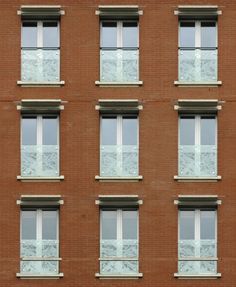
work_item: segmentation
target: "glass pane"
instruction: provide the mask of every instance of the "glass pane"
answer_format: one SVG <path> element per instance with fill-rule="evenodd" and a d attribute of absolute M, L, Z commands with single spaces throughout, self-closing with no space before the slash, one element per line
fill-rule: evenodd
<path fill-rule="evenodd" d="M 47 240 L 53 240 L 57 239 L 57 211 L 43 211 L 42 214 L 42 239 Z"/>
<path fill-rule="evenodd" d="M 193 211 L 180 211 L 179 214 L 179 221 L 180 219 L 179 226 L 179 236 L 180 240 L 196 239 L 195 238 L 195 212 Z"/>
<path fill-rule="evenodd" d="M 180 116 L 180 145 L 195 145 L 195 117 L 187 117 L 182 116 L 181 118 Z"/>
<path fill-rule="evenodd" d="M 117 239 L 117 212 L 115 211 L 102 211 L 102 232 L 102 239 Z"/>
<path fill-rule="evenodd" d="M 43 117 L 43 145 L 57 145 L 58 141 L 58 118 L 56 117 Z"/>
<path fill-rule="evenodd" d="M 215 117 L 201 117 L 201 145 L 215 145 L 216 143 L 216 121 Z"/>
<path fill-rule="evenodd" d="M 59 38 L 58 27 L 58 23 L 56 22 L 43 22 L 43 47 L 59 47 Z"/>
<path fill-rule="evenodd" d="M 102 23 L 101 40 L 101 47 L 106 47 L 108 48 L 117 47 L 117 22 L 104 22 Z"/>
<path fill-rule="evenodd" d="M 138 26 L 137 22 L 123 22 L 123 47 L 138 47 Z"/>
<path fill-rule="evenodd" d="M 104 118 L 103 116 L 101 125 L 102 123 L 101 140 L 101 144 L 104 145 L 116 145 L 117 143 L 117 118 L 115 117 Z"/>
<path fill-rule="evenodd" d="M 35 117 L 23 117 L 22 120 L 22 145 L 36 145 L 37 143 L 37 118 Z"/>
<path fill-rule="evenodd" d="M 180 25 L 180 47 L 195 47 L 195 22 L 181 22 Z"/>
<path fill-rule="evenodd" d="M 204 239 L 215 239 L 215 211 L 211 210 L 213 211 L 201 211 L 200 218 L 200 223 L 201 237 L 202 241 Z"/>
<path fill-rule="evenodd" d="M 36 239 L 36 211 L 22 211 L 21 216 L 21 221 L 22 219 L 21 226 L 21 239 L 26 240 Z"/>
<path fill-rule="evenodd" d="M 201 22 L 201 47 L 206 48 L 214 48 L 217 46 L 216 43 L 216 23 L 214 22 Z"/>
<path fill-rule="evenodd" d="M 137 211 L 123 211 L 122 214 L 122 221 L 123 235 L 123 239 L 137 239 L 137 215 L 138 217 Z"/>
<path fill-rule="evenodd" d="M 137 117 L 133 117 L 131 118 L 127 117 L 123 117 L 122 126 L 122 144 L 125 145 L 137 145 Z"/>
<path fill-rule="evenodd" d="M 22 25 L 22 33 L 21 46 L 24 47 L 37 47 L 37 22 L 23 22 Z"/>

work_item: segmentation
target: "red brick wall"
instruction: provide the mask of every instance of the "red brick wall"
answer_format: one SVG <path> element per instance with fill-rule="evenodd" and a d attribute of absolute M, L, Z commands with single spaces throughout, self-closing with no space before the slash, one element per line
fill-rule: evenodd
<path fill-rule="evenodd" d="M 236 80 L 236 2 L 232 0 L 197 1 L 187 0 L 118 0 L 100 1 L 84 0 L 76 1 L 68 0 L 34 1 L 0 1 L 0 52 L 1 58 L 0 83 L 0 170 L 1 174 L 0 189 L 1 198 L 0 213 L 0 286 L 7 287 L 37 287 L 41 286 L 86 287 L 98 286 L 131 287 L 187 287 L 204 286 L 234 287 L 236 283 L 236 196 L 236 128 Z M 94 274 L 99 271 L 99 210 L 94 202 L 99 194 L 138 194 L 145 202 L 140 208 L 140 270 L 144 275 L 141 280 L 100 280 L 95 278 Z M 177 209 L 172 202 L 180 194 L 216 194 L 224 200 L 218 211 L 218 271 L 222 273 L 222 278 L 215 280 L 179 280 L 172 277 L 177 270 Z M 64 273 L 64 278 L 57 280 L 19 280 L 15 275 L 19 270 L 19 232 L 20 210 L 16 203 L 22 194 L 61 194 L 66 202 L 60 209 L 60 254 L 62 258 L 60 271 Z M 173 181 L 173 176 L 177 174 L 178 114 L 172 107 L 176 99 L 217 99 L 226 101 L 218 115 L 219 173 L 222 177 L 222 181 L 209 183 L 203 182 L 189 183 Z M 98 4 L 138 4 L 145 13 L 140 18 L 140 80 L 145 81 L 142 87 L 122 88 L 104 88 L 95 86 L 95 80 L 99 80 L 99 18 L 94 14 Z M 221 87 L 183 88 L 174 86 L 173 82 L 177 79 L 178 18 L 174 15 L 174 11 L 180 4 L 207 4 L 218 5 L 223 12 L 218 21 L 219 47 L 219 78 L 223 83 Z M 145 108 L 140 113 L 140 173 L 145 178 L 139 182 L 97 182 L 94 178 L 99 172 L 99 113 L 94 109 L 98 99 L 139 99 Z M 24 4 L 62 5 L 66 13 L 61 20 L 61 80 L 65 80 L 65 86 L 58 88 L 29 88 L 17 86 L 16 81 L 20 79 L 20 30 L 21 20 L 16 11 Z M 20 174 L 20 113 L 16 109 L 16 101 L 27 99 L 61 99 L 69 102 L 61 113 L 60 124 L 61 174 L 65 176 L 65 180 L 60 182 L 18 182 L 16 176 Z"/>

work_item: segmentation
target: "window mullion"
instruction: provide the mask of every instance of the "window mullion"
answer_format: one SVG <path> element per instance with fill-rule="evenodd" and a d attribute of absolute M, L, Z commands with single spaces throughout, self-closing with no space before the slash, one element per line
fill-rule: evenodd
<path fill-rule="evenodd" d="M 122 21 L 118 21 L 117 24 L 117 46 L 118 48 L 122 48 L 123 46 L 122 35 L 123 25 Z"/>
<path fill-rule="evenodd" d="M 195 47 L 200 49 L 201 47 L 201 21 L 196 21 L 195 24 L 195 28 L 196 26 L 195 31 Z"/>
<path fill-rule="evenodd" d="M 37 47 L 39 48 L 43 48 L 43 23 L 42 21 L 38 21 L 37 24 Z"/>

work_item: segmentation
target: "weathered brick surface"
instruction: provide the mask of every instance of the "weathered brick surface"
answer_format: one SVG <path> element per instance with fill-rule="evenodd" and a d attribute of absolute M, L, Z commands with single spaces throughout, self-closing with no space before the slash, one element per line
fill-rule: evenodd
<path fill-rule="evenodd" d="M 85 0 L 55 0 L 47 1 L 21 0 L 1 1 L 0 2 L 1 15 L 0 20 L 0 64 L 0 123 L 0 171 L 1 175 L 0 188 L 1 199 L 0 212 L 0 287 L 37 287 L 41 286 L 82 287 L 108 286 L 131 287 L 137 286 L 144 287 L 234 287 L 236 283 L 236 228 L 236 151 L 236 80 L 236 2 L 232 0 L 200 0 L 196 1 L 188 0 L 103 0 L 99 1 Z M 19 270 L 19 234 L 20 211 L 15 201 L 23 194 L 61 194 L 66 202 L 60 212 L 60 254 L 62 258 L 61 270 L 65 275 L 62 280 L 19 280 L 15 275 Z M 180 194 L 217 194 L 224 201 L 218 212 L 218 271 L 222 273 L 222 278 L 217 280 L 178 280 L 173 277 L 173 273 L 177 271 L 177 209 L 172 202 Z M 94 202 L 99 194 L 137 194 L 145 201 L 140 210 L 140 271 L 145 275 L 141 280 L 98 280 L 94 275 L 99 269 L 99 211 Z M 223 180 L 215 183 L 178 183 L 172 179 L 177 172 L 178 115 L 173 108 L 174 100 L 181 99 L 217 99 L 226 101 L 218 116 L 219 172 Z M 218 21 L 219 47 L 219 80 L 223 80 L 223 86 L 216 88 L 185 88 L 175 87 L 173 83 L 177 78 L 177 58 L 178 20 L 173 11 L 180 4 L 207 4 L 218 5 L 223 12 Z M 96 87 L 94 82 L 99 79 L 99 20 L 95 13 L 95 8 L 100 4 L 136 4 L 143 8 L 144 15 L 140 17 L 140 80 L 144 80 L 144 86 L 135 88 L 106 88 Z M 16 13 L 22 4 L 55 4 L 62 5 L 67 14 L 61 18 L 61 79 L 67 83 L 62 88 L 24 88 L 16 85 L 16 81 L 20 79 L 20 18 Z M 108 183 L 96 182 L 94 178 L 99 172 L 99 113 L 94 109 L 98 99 L 128 99 L 139 99 L 145 108 L 140 113 L 140 174 L 144 176 L 143 181 L 131 183 L 122 182 Z M 27 99 L 49 99 L 59 98 L 68 102 L 61 113 L 60 124 L 61 172 L 65 177 L 63 182 L 41 183 L 18 182 L 15 177 L 20 174 L 20 115 L 16 108 L 16 101 Z"/>

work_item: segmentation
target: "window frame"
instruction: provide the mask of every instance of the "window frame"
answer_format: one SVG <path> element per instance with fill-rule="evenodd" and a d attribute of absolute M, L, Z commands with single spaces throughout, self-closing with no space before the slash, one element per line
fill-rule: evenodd
<path fill-rule="evenodd" d="M 43 117 L 56 117 L 57 121 L 57 145 L 54 145 L 58 147 L 58 163 L 57 161 L 58 169 L 58 173 L 57 177 L 59 177 L 60 173 L 60 115 L 56 113 L 54 114 L 46 114 L 36 113 L 24 114 L 25 113 L 21 114 L 20 129 L 21 132 L 20 137 L 20 146 L 22 149 L 23 143 L 23 138 L 22 140 L 23 132 L 23 128 L 22 119 L 25 118 L 36 117 L 36 145 L 34 146 L 44 145 L 42 144 L 43 136 Z M 29 175 L 26 176 L 22 175 L 22 159 L 20 154 L 21 176 L 28 179 L 35 178 L 35 176 L 28 176 Z M 48 178 L 45 176 L 39 176 L 37 175 L 36 177 L 42 178 Z"/>
<path fill-rule="evenodd" d="M 139 168 L 140 161 L 140 157 L 139 138 L 139 114 L 137 113 L 133 114 L 123 113 L 125 114 L 119 113 L 110 113 L 106 114 L 100 114 L 100 129 L 99 138 L 100 136 L 99 143 L 99 149 L 100 151 L 100 149 L 102 145 L 102 120 L 103 118 L 116 117 L 116 125 L 117 131 L 116 135 L 117 139 L 116 145 L 113 146 L 122 145 L 123 147 L 122 140 L 123 128 L 122 124 L 123 120 L 123 117 L 131 117 L 129 118 L 135 117 L 137 122 L 137 144 L 138 158 L 137 156 L 138 162 L 138 166 L 137 175 L 139 175 L 140 166 Z M 129 178 L 137 178 L 137 176 L 121 176 L 117 175 L 113 176 L 106 176 L 108 175 L 103 176 L 101 172 L 101 161 L 102 157 L 101 156 L 101 152 L 99 151 L 99 170 L 100 177 L 109 178 L 114 178 L 114 177 L 122 179 Z M 142 177 L 138 178 L 142 180 Z"/>
<path fill-rule="evenodd" d="M 216 207 L 212 206 L 213 207 L 180 207 L 178 210 L 178 262 L 185 258 L 179 258 L 179 242 L 184 239 L 180 239 L 180 215 L 181 211 L 194 211 L 194 241 L 196 240 L 201 241 L 201 233 L 200 235 L 201 229 L 200 230 L 201 224 L 201 211 L 214 211 L 215 222 L 214 226 L 215 230 L 215 248 L 216 256 L 211 258 L 214 260 L 205 260 L 206 262 L 209 261 L 215 261 L 216 263 L 216 272 L 214 273 L 200 273 L 192 274 L 178 273 L 177 272 L 176 277 L 185 277 L 185 276 L 189 277 L 193 277 L 197 276 L 201 277 L 202 276 L 211 277 L 215 275 L 216 276 L 218 275 L 217 271 L 218 267 L 218 260 L 217 256 L 218 252 L 218 229 L 217 231 L 218 223 L 218 212 Z M 197 258 L 199 257 L 195 257 L 195 259 Z M 201 257 L 198 258 L 201 259 Z M 184 260 L 187 261 L 189 260 Z"/>
<path fill-rule="evenodd" d="M 218 21 L 216 20 L 211 20 L 207 19 L 207 20 L 202 19 L 198 20 L 192 19 L 193 20 L 185 19 L 180 19 L 178 22 L 178 49 L 187 49 L 185 50 L 198 49 L 202 50 L 206 49 L 213 50 L 215 49 L 218 50 Z M 206 22 L 215 23 L 216 33 L 216 47 L 202 47 L 201 44 L 201 22 Z M 194 22 L 195 24 L 195 46 L 186 48 L 187 47 L 181 47 L 180 44 L 181 27 L 181 23 L 187 23 Z M 218 58 L 217 59 L 218 61 Z"/>
<path fill-rule="evenodd" d="M 110 49 L 119 49 L 126 50 L 124 49 L 131 50 L 139 50 L 139 20 L 136 19 L 132 20 L 119 20 L 113 19 L 115 20 L 110 19 L 108 20 L 100 20 L 100 50 L 105 49 L 103 50 Z M 103 29 L 102 23 L 110 23 L 114 22 L 112 23 L 116 22 L 117 23 L 117 27 L 116 40 L 117 40 L 116 47 L 102 47 Z M 124 21 L 126 23 L 137 23 L 137 47 L 123 47 L 123 25 Z"/>
<path fill-rule="evenodd" d="M 57 216 L 56 229 L 57 229 L 56 236 L 56 241 L 58 242 L 57 251 L 57 257 L 53 258 L 54 260 L 52 261 L 57 261 L 57 274 L 43 273 L 39 274 L 31 273 L 25 273 L 20 271 L 20 273 L 17 273 L 17 277 L 25 278 L 43 277 L 47 278 L 48 277 L 63 277 L 63 273 L 60 273 L 60 265 L 59 263 L 61 259 L 60 258 L 60 244 L 59 229 L 60 215 L 59 208 L 55 207 L 34 207 L 28 206 L 30 207 L 22 207 L 20 211 L 20 250 L 19 248 L 20 256 L 20 264 L 23 260 L 21 259 L 24 258 L 30 259 L 31 257 L 31 256 L 22 257 L 21 252 L 21 241 L 25 239 L 22 238 L 22 227 L 23 221 L 22 219 L 24 210 L 25 211 L 36 211 L 36 239 L 34 240 L 43 240 L 42 235 L 42 230 L 43 224 L 42 226 L 43 211 L 56 211 Z M 36 258 L 32 256 L 32 259 L 33 260 L 27 260 L 25 261 L 36 261 L 34 262 L 40 261 L 36 255 L 37 258 Z M 41 262 L 47 258 L 48 257 L 42 256 L 43 257 L 38 257 L 42 258 Z M 52 257 L 49 256 L 48 258 L 52 258 Z M 21 266 L 20 269 L 21 271 Z"/>
<path fill-rule="evenodd" d="M 117 236 L 115 240 L 125 240 L 122 233 L 123 231 L 123 221 L 122 223 L 123 215 L 123 211 L 136 211 L 137 213 L 137 240 L 138 244 L 137 251 L 137 257 L 113 257 L 111 258 L 115 260 L 113 261 L 129 261 L 129 259 L 136 261 L 138 264 L 138 270 L 139 268 L 139 250 L 140 246 L 139 235 L 139 208 L 137 207 L 101 207 L 100 210 L 100 218 L 99 216 L 100 225 L 99 230 L 100 234 L 99 239 L 99 257 L 100 263 L 102 260 L 105 261 L 110 258 L 112 257 L 105 258 L 107 257 L 102 258 L 101 255 L 101 241 L 103 240 L 102 235 L 102 226 L 103 228 L 102 213 L 105 211 L 115 211 L 116 213 L 116 222 L 117 226 L 116 233 L 117 231 Z M 116 274 L 117 273 L 111 274 L 103 274 L 99 266 L 100 271 L 100 275 L 106 277 L 113 277 L 119 276 L 124 277 L 128 277 L 132 276 L 136 277 L 140 273 L 129 273 L 131 274 L 123 273 L 125 274 L 120 273 Z"/>
<path fill-rule="evenodd" d="M 45 49 L 45 50 L 49 49 L 56 50 L 60 50 L 60 21 L 58 20 L 54 20 L 50 19 L 46 20 L 40 20 L 34 19 L 36 20 L 31 19 L 33 20 L 22 20 L 21 25 L 21 49 Z M 43 44 L 43 23 L 46 22 L 52 22 L 57 23 L 57 29 L 58 43 L 58 47 L 44 47 Z M 23 32 L 23 23 L 37 23 L 37 28 L 36 26 L 37 32 L 37 43 L 36 47 L 24 47 L 22 46 Z M 60 72 L 59 70 L 59 74 L 60 76 Z"/>
<path fill-rule="evenodd" d="M 180 132 L 181 124 L 180 126 L 181 117 L 194 117 L 195 125 L 195 141 L 194 146 L 198 146 L 196 145 L 202 146 L 201 143 L 201 117 L 215 117 L 215 145 L 217 155 L 216 156 L 216 167 L 215 176 L 212 176 L 212 178 L 215 178 L 218 174 L 218 115 L 214 113 L 180 113 L 178 116 L 178 177 L 181 178 L 181 177 L 185 178 L 187 177 L 185 176 L 181 176 L 179 173 L 179 167 L 180 169 L 179 162 L 179 150 L 181 137 Z M 193 176 L 189 176 L 186 178 L 192 178 L 196 179 L 198 178 L 202 179 L 202 177 L 201 176 L 191 175 Z M 211 178 L 211 176 L 206 176 L 206 178 Z"/>

